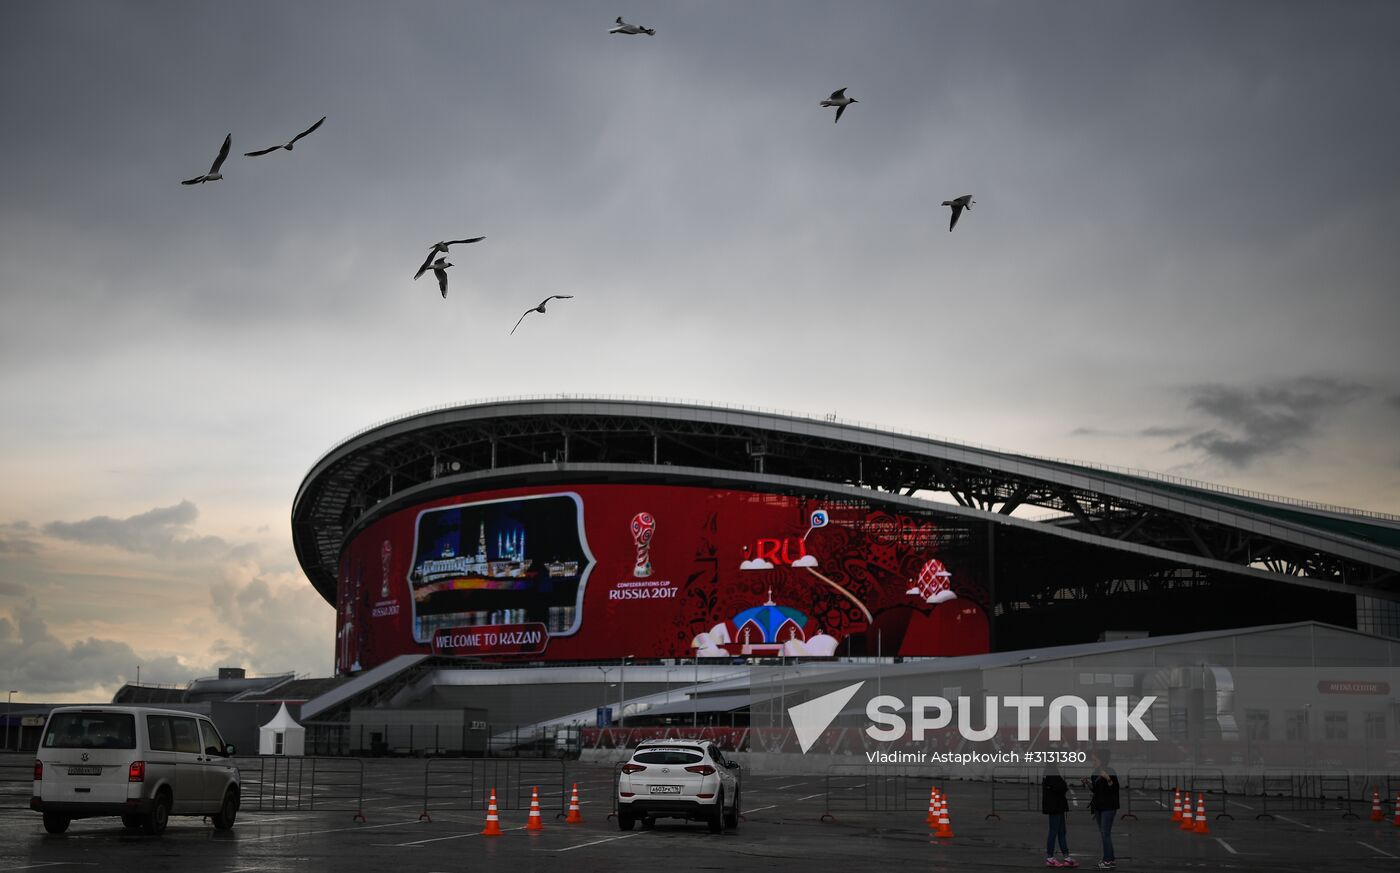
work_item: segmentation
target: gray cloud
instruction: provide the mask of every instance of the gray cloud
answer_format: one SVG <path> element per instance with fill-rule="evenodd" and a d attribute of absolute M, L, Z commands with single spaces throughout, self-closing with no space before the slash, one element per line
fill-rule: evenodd
<path fill-rule="evenodd" d="M 1306 441 L 1317 434 L 1329 414 L 1370 393 L 1368 386 L 1345 380 L 1320 377 L 1302 377 L 1253 387 L 1235 387 L 1216 384 L 1195 386 L 1187 390 L 1190 407 L 1216 422 L 1216 426 L 1198 431 L 1178 443 L 1176 447 L 1200 450 L 1207 456 L 1235 467 L 1244 467 L 1261 457 L 1299 448 Z"/>
<path fill-rule="evenodd" d="M 1166 437 L 1177 438 L 1191 433 L 1192 429 L 1185 426 L 1150 426 L 1139 431 L 1139 435 L 1146 437 Z"/>
<path fill-rule="evenodd" d="M 209 558 L 228 551 L 229 545 L 220 537 L 191 535 L 187 529 L 198 519 L 198 508 L 187 500 L 173 506 L 160 507 L 122 519 L 99 516 L 76 522 L 54 521 L 43 526 L 43 533 L 60 539 L 93 545 L 115 546 L 129 551 L 179 559 Z"/>
<path fill-rule="evenodd" d="M 211 648 L 227 661 L 244 664 L 265 672 L 316 667 L 329 672 L 334 639 L 334 612 L 309 585 L 301 584 L 301 574 L 286 574 L 276 586 L 256 567 L 250 566 L 233 578 L 214 584 L 210 590 L 213 609 L 221 624 L 238 634 L 236 640 L 218 639 Z"/>
<path fill-rule="evenodd" d="M 182 683 L 211 672 L 210 668 L 192 666 L 170 656 L 149 657 L 140 654 L 126 642 L 91 637 L 66 643 L 53 635 L 39 615 L 36 602 L 32 599 L 13 611 L 10 617 L 0 616 L 0 676 L 9 688 L 21 689 L 29 696 L 87 694 L 93 702 L 106 701 L 123 682 L 134 681 L 136 667 L 140 664 L 143 682 Z"/>

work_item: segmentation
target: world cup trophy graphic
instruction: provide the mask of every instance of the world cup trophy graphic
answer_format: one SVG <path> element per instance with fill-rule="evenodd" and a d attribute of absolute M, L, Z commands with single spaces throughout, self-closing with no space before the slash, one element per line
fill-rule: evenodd
<path fill-rule="evenodd" d="M 906 593 L 924 599 L 926 603 L 937 604 L 956 599 L 957 595 L 951 588 L 951 574 L 937 558 L 927 560 L 917 578 Z"/>
<path fill-rule="evenodd" d="M 382 575 L 381 598 L 389 598 L 389 567 L 392 554 L 392 546 L 390 541 L 387 539 L 382 542 L 381 553 Z"/>
<path fill-rule="evenodd" d="M 650 546 L 655 533 L 656 521 L 651 514 L 644 511 L 636 514 L 631 521 L 630 526 L 636 549 L 636 560 L 633 573 L 636 578 L 643 578 L 652 574 L 652 565 L 649 558 Z"/>

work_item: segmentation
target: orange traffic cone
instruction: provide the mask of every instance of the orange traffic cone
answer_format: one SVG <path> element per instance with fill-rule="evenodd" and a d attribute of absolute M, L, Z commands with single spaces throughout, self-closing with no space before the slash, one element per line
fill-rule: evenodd
<path fill-rule="evenodd" d="M 1193 829 L 1193 833 L 1204 834 L 1209 834 L 1210 831 L 1204 805 L 1204 799 L 1203 794 L 1199 794 L 1198 801 L 1197 814 Z"/>
<path fill-rule="evenodd" d="M 1181 793 L 1179 787 L 1175 789 L 1172 812 L 1171 821 L 1180 823 L 1182 815 Z"/>
<path fill-rule="evenodd" d="M 952 838 L 954 835 L 950 825 L 948 806 L 948 802 L 946 796 L 940 795 L 939 802 L 940 807 L 938 828 L 935 833 L 935 837 L 940 838 Z"/>
<path fill-rule="evenodd" d="M 526 827 L 526 831 L 543 831 L 542 818 L 539 803 L 537 787 L 533 787 L 530 811 Z"/>
<path fill-rule="evenodd" d="M 1394 818 L 1393 823 L 1395 827 L 1400 828 L 1400 791 L 1397 791 L 1394 809 Z"/>
<path fill-rule="evenodd" d="M 938 791 L 936 787 L 932 787 L 930 795 L 926 824 L 930 826 L 936 826 L 938 823 Z"/>
<path fill-rule="evenodd" d="M 1186 802 L 1183 805 L 1181 823 L 1179 827 L 1180 831 L 1190 832 L 1194 830 L 1194 823 L 1188 791 Z"/>
<path fill-rule="evenodd" d="M 502 833 L 499 823 L 497 801 L 495 789 L 491 789 L 485 828 L 481 833 L 482 835 L 493 836 L 501 835 Z"/>
<path fill-rule="evenodd" d="M 573 783 L 572 792 L 568 814 L 565 820 L 566 824 L 578 824 L 583 822 L 581 815 L 579 803 L 579 797 L 577 783 Z"/>
<path fill-rule="evenodd" d="M 1384 820 L 1384 816 L 1381 805 L 1378 790 L 1373 790 L 1372 809 L 1370 817 L 1372 821 L 1379 822 Z"/>

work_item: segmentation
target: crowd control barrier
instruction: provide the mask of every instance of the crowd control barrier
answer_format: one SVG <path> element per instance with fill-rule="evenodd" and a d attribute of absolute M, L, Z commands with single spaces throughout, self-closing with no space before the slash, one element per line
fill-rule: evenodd
<path fill-rule="evenodd" d="M 564 762 L 556 759 L 534 758 L 432 758 L 425 762 L 423 789 L 423 808 L 418 820 L 432 821 L 432 811 L 480 811 L 486 809 L 494 789 L 499 810 L 529 809 L 533 790 L 539 788 L 540 810 L 555 810 L 561 814 L 567 807 L 568 798 Z"/>
<path fill-rule="evenodd" d="M 948 777 L 947 772 L 922 769 L 916 772 L 891 773 L 889 768 L 872 768 L 856 765 L 836 765 L 828 768 L 825 778 L 825 811 L 821 817 L 822 822 L 832 822 L 836 820 L 835 812 L 865 812 L 926 811 L 932 787 L 946 785 Z"/>
<path fill-rule="evenodd" d="M 358 759 L 314 757 L 260 756 L 235 758 L 241 777 L 240 809 L 263 812 L 308 811 L 352 811 L 354 821 L 364 822 L 364 763 Z"/>

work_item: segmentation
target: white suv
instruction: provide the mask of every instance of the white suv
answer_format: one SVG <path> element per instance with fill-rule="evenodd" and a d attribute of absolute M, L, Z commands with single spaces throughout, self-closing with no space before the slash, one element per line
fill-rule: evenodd
<path fill-rule="evenodd" d="M 622 766 L 618 781 L 618 821 L 621 831 L 631 831 L 635 822 L 640 821 L 644 829 L 653 826 L 656 818 L 667 817 L 707 821 L 711 833 L 720 833 L 724 827 L 737 827 L 741 813 L 740 767 L 737 763 L 726 760 L 719 748 L 709 740 L 646 740 L 636 748 L 629 761 Z"/>
<path fill-rule="evenodd" d="M 157 835 L 165 830 L 169 815 L 209 816 L 216 829 L 230 830 L 239 807 L 240 775 L 232 759 L 234 748 L 225 744 L 210 718 L 190 712 L 124 706 L 58 707 L 51 712 L 35 759 L 31 809 L 42 813 L 44 826 L 49 833 L 64 833 L 73 819 L 119 815 L 125 827 Z"/>

